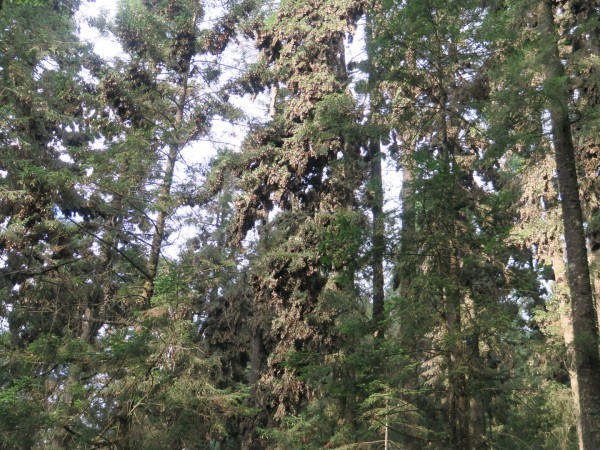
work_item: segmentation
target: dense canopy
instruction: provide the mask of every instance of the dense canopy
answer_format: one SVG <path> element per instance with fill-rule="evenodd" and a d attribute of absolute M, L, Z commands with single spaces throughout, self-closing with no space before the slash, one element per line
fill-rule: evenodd
<path fill-rule="evenodd" d="M 600 3 L 595 0 L 117 0 L 114 11 L 84 16 L 95 8 L 78 0 L 0 0 L 0 449 L 455 449 L 600 449 Z M 113 47 L 113 57 L 104 56 L 88 38 L 90 31 Z"/>

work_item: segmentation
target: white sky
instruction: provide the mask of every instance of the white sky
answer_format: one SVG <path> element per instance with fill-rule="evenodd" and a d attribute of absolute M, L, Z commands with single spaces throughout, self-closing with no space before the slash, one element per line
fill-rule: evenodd
<path fill-rule="evenodd" d="M 94 28 L 89 25 L 84 18 L 93 17 L 104 17 L 108 18 L 113 17 L 116 10 L 117 0 L 96 0 L 83 2 L 78 14 L 78 20 L 80 28 L 80 36 L 85 40 L 93 44 L 95 52 L 104 58 L 109 59 L 113 58 L 121 54 L 122 50 L 119 44 L 108 37 L 102 35 Z"/>

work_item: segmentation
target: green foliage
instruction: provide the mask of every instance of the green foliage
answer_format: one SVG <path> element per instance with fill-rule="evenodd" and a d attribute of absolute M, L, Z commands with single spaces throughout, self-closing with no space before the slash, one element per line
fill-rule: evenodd
<path fill-rule="evenodd" d="M 548 102 L 566 91 L 577 151 L 588 238 L 594 250 L 600 230 L 597 192 L 597 62 L 594 21 L 567 2 L 558 16 L 557 40 L 547 40 L 532 2 L 516 0 L 497 5 L 465 0 L 414 2 L 345 0 L 227 1 L 213 8 L 192 0 L 123 0 L 114 18 L 91 21 L 105 35 L 117 38 L 126 55 L 104 62 L 77 36 L 73 17 L 78 1 L 5 0 L 0 17 L 0 442 L 1 448 L 298 448 L 509 448 L 576 449 L 576 417 L 565 360 L 569 301 L 564 281 L 559 205 L 546 111 Z M 253 95 L 260 105 L 269 91 L 271 119 L 252 124 L 239 150 L 222 149 L 211 164 L 188 164 L 187 149 L 211 138 L 214 120 L 246 121 L 235 96 Z M 383 243 L 369 222 L 376 194 L 373 147 L 381 140 L 382 157 L 403 171 L 400 204 L 386 203 Z M 384 319 L 373 326 L 375 253 L 385 259 L 386 285 Z M 366 50 L 363 61 L 345 61 L 345 40 L 365 17 Z M 565 76 L 543 77 L 543 68 L 558 41 Z M 176 256 L 164 251 L 184 226 L 193 233 Z M 238 54 L 250 59 L 248 67 L 231 59 Z"/>
<path fill-rule="evenodd" d="M 365 222 L 363 214 L 357 211 L 345 210 L 341 210 L 331 217 L 323 231 L 323 236 L 320 242 L 319 252 L 322 254 L 321 259 L 322 264 L 326 267 L 330 267 L 334 270 L 344 269 L 353 272 L 360 266 L 361 252 L 366 240 L 366 236 L 364 224 Z"/>

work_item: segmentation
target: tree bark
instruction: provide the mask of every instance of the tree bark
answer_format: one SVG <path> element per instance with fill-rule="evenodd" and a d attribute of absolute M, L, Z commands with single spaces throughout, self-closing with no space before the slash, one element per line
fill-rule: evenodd
<path fill-rule="evenodd" d="M 375 329 L 376 337 L 380 339 L 384 338 L 384 328 L 383 323 L 385 318 L 384 311 L 384 268 L 383 264 L 385 249 L 385 229 L 383 209 L 383 204 L 384 200 L 383 195 L 382 168 L 382 156 L 379 142 L 371 140 L 369 144 L 369 152 L 371 168 L 370 186 L 372 191 L 372 204 L 371 208 L 372 216 L 372 287 L 373 291 L 372 306 L 373 310 L 372 314 L 373 324 Z"/>
<path fill-rule="evenodd" d="M 453 286 L 445 286 L 442 293 L 446 326 L 447 354 L 448 398 L 448 414 L 451 436 L 451 445 L 454 450 L 465 450 L 469 448 L 469 401 L 466 388 L 467 380 L 462 366 L 463 362 L 464 350 L 461 340 L 461 310 L 460 294 L 457 288 Z M 444 257 L 440 265 L 440 276 L 444 278 L 444 274 L 452 274 L 456 272 L 458 261 L 453 249 L 448 248 L 449 253 L 448 258 Z"/>
<path fill-rule="evenodd" d="M 600 354 L 598 348 L 599 338 L 591 283 L 579 190 L 574 148 L 568 111 L 569 96 L 566 88 L 562 86 L 549 93 L 548 108 L 550 113 L 552 138 L 557 169 L 558 184 L 563 220 L 567 262 L 567 273 L 571 304 L 573 331 L 573 341 L 570 365 L 576 373 L 577 385 L 573 387 L 577 413 L 577 429 L 580 450 L 600 450 Z M 540 22 L 545 40 L 548 44 L 543 60 L 546 81 L 559 82 L 566 74 L 560 58 L 555 29 L 552 5 L 548 0 L 542 0 L 539 5 L 540 13 Z"/>
<path fill-rule="evenodd" d="M 405 166 L 402 171 L 402 185 L 400 195 L 402 210 L 401 216 L 402 226 L 401 230 L 400 251 L 402 255 L 415 253 L 415 212 L 412 185 L 412 173 L 409 167 Z M 402 414 L 402 420 L 408 430 L 402 437 L 403 448 L 407 450 L 419 450 L 422 446 L 423 442 L 414 435 L 414 430 L 419 430 L 419 423 L 418 414 L 409 409 L 416 409 L 415 393 L 419 390 L 419 370 L 410 370 L 402 384 L 402 398 L 407 406 L 407 411 Z M 402 344 L 402 348 L 411 349 L 415 345 L 414 326 L 411 322 L 415 320 L 411 317 L 415 314 L 411 304 L 410 313 L 399 316 L 400 324 L 400 337 Z M 409 299 L 411 295 L 411 281 L 414 275 L 405 270 L 395 276 L 394 284 L 402 298 Z M 405 155 L 405 159 L 409 159 L 410 155 Z M 411 273 L 414 268 L 410 267 Z"/>
<path fill-rule="evenodd" d="M 489 448 L 486 439 L 486 423 L 485 410 L 486 403 L 482 395 L 481 382 L 481 375 L 484 369 L 484 362 L 482 359 L 480 351 L 480 337 L 479 332 L 475 326 L 472 331 L 466 336 L 465 343 L 465 354 L 468 359 L 469 375 L 469 389 L 468 404 L 469 414 L 468 420 L 469 450 L 483 450 Z M 478 314 L 475 302 L 468 293 L 465 302 L 465 318 L 469 321 L 471 326 L 477 320 Z"/>

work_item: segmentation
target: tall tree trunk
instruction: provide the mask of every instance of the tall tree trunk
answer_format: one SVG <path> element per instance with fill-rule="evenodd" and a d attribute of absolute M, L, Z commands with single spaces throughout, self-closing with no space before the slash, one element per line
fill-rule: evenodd
<path fill-rule="evenodd" d="M 464 368 L 465 349 L 463 344 L 462 327 L 462 300 L 458 276 L 460 269 L 460 250 L 455 246 L 458 240 L 457 231 L 457 219 L 453 206 L 456 202 L 456 163 L 453 158 L 457 150 L 454 144 L 454 137 L 451 130 L 459 129 L 453 122 L 453 118 L 449 112 L 452 106 L 446 93 L 442 93 L 442 98 L 440 104 L 442 108 L 441 120 L 441 151 L 442 169 L 446 178 L 441 194 L 450 212 L 450 216 L 442 219 L 448 221 L 443 224 L 445 237 L 444 242 L 439 242 L 438 255 L 439 260 L 438 268 L 440 280 L 446 280 L 441 293 L 447 345 L 445 349 L 446 353 L 448 384 L 448 416 L 451 434 L 451 446 L 457 450 L 465 450 L 469 448 L 469 401 L 467 387 L 467 380 Z"/>
<path fill-rule="evenodd" d="M 375 137 L 370 138 L 367 149 L 370 166 L 369 190 L 371 198 L 372 228 L 371 232 L 372 240 L 372 257 L 371 261 L 372 275 L 372 319 L 376 338 L 383 340 L 384 336 L 384 329 L 383 322 L 385 317 L 384 310 L 385 291 L 384 268 L 385 240 L 385 226 L 383 210 L 384 200 L 382 169 L 382 156 L 379 132 Z M 368 123 L 373 126 L 375 114 L 380 110 L 383 100 L 378 90 L 376 73 L 372 70 L 368 75 L 370 87 L 370 107 L 371 111 L 368 117 Z M 373 19 L 367 13 L 365 34 L 368 62 L 371 63 L 370 42 L 374 37 Z"/>
<path fill-rule="evenodd" d="M 592 247 L 592 261 L 591 265 L 592 271 L 592 282 L 594 287 L 595 303 L 597 318 L 597 322 L 600 327 L 600 242 L 596 242 L 597 248 Z"/>
<path fill-rule="evenodd" d="M 480 336 L 476 326 L 466 337 L 465 348 L 465 354 L 468 359 L 470 392 L 469 393 L 469 403 L 468 407 L 469 411 L 468 423 L 469 445 L 469 450 L 483 450 L 488 448 L 485 438 L 486 432 L 485 403 L 481 391 L 480 385 L 481 375 L 484 369 L 484 362 L 481 356 L 480 349 Z M 465 300 L 465 315 L 471 323 L 477 320 L 478 312 L 473 298 L 469 295 Z"/>
<path fill-rule="evenodd" d="M 548 106 L 550 113 L 552 137 L 558 177 L 558 185 L 561 202 L 567 260 L 567 273 L 571 304 L 573 331 L 573 341 L 570 365 L 576 373 L 578 383 L 573 387 L 577 412 L 577 429 L 580 450 L 600 450 L 600 354 L 598 349 L 599 337 L 591 283 L 579 190 L 570 120 L 568 112 L 569 97 L 565 87 L 559 87 L 550 93 Z M 558 81 L 566 75 L 559 54 L 551 1 L 543 0 L 539 4 L 540 24 L 549 46 L 545 53 L 545 76 L 548 81 Z"/>
<path fill-rule="evenodd" d="M 368 143 L 367 150 L 370 166 L 368 189 L 370 196 L 372 220 L 371 229 L 372 246 L 371 251 L 372 289 L 372 324 L 374 332 L 376 350 L 380 349 L 385 336 L 385 290 L 384 267 L 385 243 L 385 226 L 383 209 L 384 201 L 382 170 L 382 157 L 380 135 L 371 138 Z M 370 100 L 371 113 L 368 117 L 369 124 L 373 125 L 373 114 L 381 105 L 381 97 L 377 90 L 374 72 L 369 74 L 369 81 L 371 85 Z M 377 358 L 377 372 L 386 374 L 386 364 L 378 353 Z M 384 444 L 386 449 L 388 448 L 389 434 L 388 416 L 386 416 L 384 428 Z M 373 32 L 370 18 L 367 14 L 366 40 L 370 40 Z M 386 398 L 386 410 L 389 402 Z"/>
<path fill-rule="evenodd" d="M 447 351 L 448 391 L 448 415 L 451 434 L 451 445 L 454 450 L 465 450 L 469 448 L 469 401 L 466 388 L 466 377 L 462 367 L 464 352 L 461 336 L 461 307 L 459 290 L 454 286 L 446 286 L 443 290 L 443 296 L 444 313 L 446 320 L 446 339 L 448 343 Z M 448 248 L 450 254 L 440 263 L 440 274 L 442 278 L 448 273 L 452 274 L 456 271 L 458 262 L 453 250 Z"/>
<path fill-rule="evenodd" d="M 383 202 L 382 157 L 379 142 L 372 139 L 369 144 L 369 152 L 371 168 L 370 181 L 370 188 L 372 191 L 372 204 L 371 208 L 372 216 L 372 267 L 373 311 L 372 316 L 377 338 L 383 339 L 384 335 L 384 329 L 383 322 L 385 318 L 384 313 L 384 268 L 383 264 L 385 249 L 385 229 L 383 209 Z"/>
<path fill-rule="evenodd" d="M 402 398 L 408 410 L 402 414 L 402 419 L 406 429 L 403 435 L 402 441 L 404 450 L 417 450 L 422 447 L 422 443 L 416 436 L 416 432 L 419 428 L 419 422 L 417 413 L 411 410 L 416 409 L 416 395 L 419 385 L 419 375 L 418 370 L 412 369 L 407 374 L 402 386 Z M 400 253 L 406 255 L 415 253 L 415 214 L 412 184 L 412 173 L 409 167 L 405 166 L 402 172 L 402 185 L 400 195 L 402 210 L 401 216 L 402 226 L 401 230 Z M 400 337 L 402 344 L 402 348 L 411 349 L 415 344 L 414 328 L 411 323 L 414 312 L 411 307 L 410 313 L 400 316 Z M 395 282 L 398 288 L 401 298 L 410 299 L 410 294 L 412 274 L 403 271 Z M 405 159 L 409 158 L 408 154 Z"/>
<path fill-rule="evenodd" d="M 594 119 L 594 112 L 600 108 L 600 85 L 597 81 L 600 77 L 600 62 L 598 58 L 600 54 L 600 4 L 598 0 L 586 2 L 578 0 L 567 0 L 565 7 L 571 10 L 568 23 L 572 37 L 574 52 L 572 56 L 578 64 L 574 82 L 574 86 L 580 93 L 576 103 L 581 116 L 576 119 L 576 123 L 573 127 L 575 131 L 579 131 L 579 127 L 583 128 L 580 133 L 576 133 L 578 163 L 582 166 L 582 176 L 587 178 L 580 187 L 587 195 L 582 198 L 584 213 L 587 219 L 595 217 L 600 220 L 600 177 L 598 177 L 598 167 L 600 155 L 600 136 L 594 130 L 598 127 L 590 126 Z M 591 277 L 594 290 L 596 308 L 600 324 L 600 223 L 589 230 L 590 260 Z"/>
<path fill-rule="evenodd" d="M 576 360 L 574 341 L 573 326 L 569 304 L 568 286 L 562 249 L 556 249 L 552 257 L 552 263 L 554 275 L 553 295 L 558 299 L 560 312 L 560 327 L 562 336 L 565 343 L 566 351 L 567 367 L 573 398 L 575 405 L 580 405 L 579 381 L 576 368 L 572 363 Z"/>
<path fill-rule="evenodd" d="M 155 225 L 146 272 L 146 279 L 144 283 L 142 292 L 143 306 L 149 309 L 154 291 L 154 285 L 158 269 L 158 265 L 161 251 L 164 240 L 166 228 L 166 221 L 173 212 L 173 208 L 169 204 L 175 168 L 180 151 L 184 144 L 181 138 L 179 129 L 183 120 L 184 111 L 187 100 L 188 81 L 190 66 L 189 59 L 186 63 L 186 70 L 183 76 L 181 87 L 182 91 L 177 100 L 177 110 L 174 124 L 175 132 L 175 138 L 173 142 L 169 143 L 169 151 L 167 157 L 163 182 L 160 189 L 157 201 L 158 209 L 158 213 Z"/>

